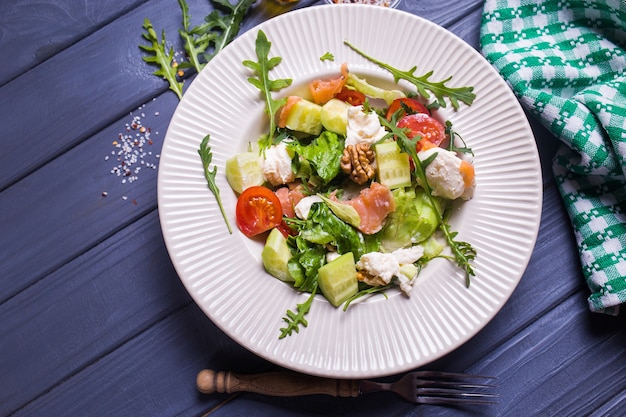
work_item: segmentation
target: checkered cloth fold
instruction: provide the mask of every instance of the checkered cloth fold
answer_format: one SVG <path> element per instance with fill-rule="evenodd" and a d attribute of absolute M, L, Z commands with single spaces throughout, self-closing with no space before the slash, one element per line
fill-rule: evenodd
<path fill-rule="evenodd" d="M 525 109 L 538 118 L 562 143 L 553 161 L 553 172 L 571 221 L 578 246 L 584 276 L 591 291 L 588 301 L 591 311 L 617 315 L 621 304 L 626 301 L 626 0 L 486 0 L 483 11 L 480 42 L 483 54 L 509 84 Z"/>

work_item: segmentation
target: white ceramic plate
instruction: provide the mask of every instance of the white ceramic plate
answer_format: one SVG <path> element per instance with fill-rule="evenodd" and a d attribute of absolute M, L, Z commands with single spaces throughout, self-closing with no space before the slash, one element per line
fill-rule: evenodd
<path fill-rule="evenodd" d="M 486 325 L 507 301 L 527 266 L 536 238 L 541 213 L 542 185 L 537 149 L 527 120 L 512 92 L 479 53 L 451 33 L 430 22 L 401 11 L 371 6 L 336 5 L 306 8 L 276 17 L 245 33 L 214 58 L 190 86 L 173 117 L 164 142 L 158 175 L 158 205 L 164 239 L 178 275 L 195 301 L 215 324 L 248 350 L 279 365 L 312 375 L 348 378 L 376 377 L 398 373 L 425 365 L 460 346 Z M 243 60 L 256 60 L 255 41 L 260 28 L 272 43 L 270 56 L 282 56 L 283 62 L 271 72 L 271 78 L 293 78 L 294 86 L 279 93 L 287 96 L 315 78 L 338 74 L 340 63 L 349 62 L 351 72 L 391 85 L 391 76 L 343 45 L 345 39 L 374 57 L 403 70 L 418 65 L 417 75 L 434 69 L 433 80 L 453 75 L 451 86 L 474 85 L 477 98 L 471 107 L 463 105 L 457 113 L 449 109 L 440 112 L 443 118 L 449 118 L 475 154 L 477 189 L 473 200 L 460 204 L 450 220 L 460 239 L 472 243 L 479 253 L 474 263 L 476 275 L 466 289 L 462 272 L 448 261 L 434 262 L 421 272 L 410 299 L 390 290 L 388 299 L 378 296 L 352 306 L 347 312 L 332 307 L 321 296 L 316 299 L 307 318 L 309 325 L 297 334 L 278 340 L 285 312 L 308 298 L 264 272 L 260 257 L 263 242 L 247 238 L 236 229 L 235 215 L 236 195 L 230 190 L 224 175 L 224 160 L 245 148 L 268 128 L 259 91 L 248 83 L 249 70 L 242 65 Z M 214 165 L 218 167 L 217 183 L 234 233 L 229 235 L 213 194 L 208 190 L 197 151 L 201 140 L 209 132 Z M 319 60 L 326 51 L 334 54 L 335 62 Z"/>

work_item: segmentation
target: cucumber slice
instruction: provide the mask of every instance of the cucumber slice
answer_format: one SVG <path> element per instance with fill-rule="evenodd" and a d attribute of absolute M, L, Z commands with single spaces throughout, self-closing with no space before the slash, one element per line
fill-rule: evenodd
<path fill-rule="evenodd" d="M 321 133 L 322 129 L 321 116 L 321 106 L 305 99 L 301 99 L 294 104 L 288 114 L 286 120 L 286 127 L 294 131 L 301 132 L 317 136 Z"/>
<path fill-rule="evenodd" d="M 378 181 L 391 189 L 411 186 L 411 175 L 409 158 L 408 154 L 400 152 L 400 148 L 395 141 L 388 141 L 375 145 L 376 161 Z"/>
<path fill-rule="evenodd" d="M 225 173 L 227 181 L 233 190 L 238 193 L 242 193 L 247 188 L 251 186 L 262 185 L 264 180 L 261 162 L 259 156 L 253 152 L 247 152 L 243 153 L 237 154 L 227 160 L 225 164 Z"/>
<path fill-rule="evenodd" d="M 434 258 L 440 254 L 444 250 L 444 245 L 432 234 L 427 240 L 422 243 L 424 250 L 424 257 L 428 259 Z"/>
<path fill-rule="evenodd" d="M 318 271 L 318 281 L 319 287 L 323 294 L 333 306 L 337 307 L 358 292 L 358 283 L 354 258 L 352 252 L 347 252 L 334 260 L 320 267 Z"/>
<path fill-rule="evenodd" d="M 346 136 L 347 132 L 348 112 L 349 104 L 341 100 L 333 98 L 323 105 L 321 111 L 321 123 L 325 129 L 340 135 Z"/>
<path fill-rule="evenodd" d="M 413 264 L 405 264 L 400 266 L 400 273 L 410 280 L 413 279 L 418 272 L 418 268 Z"/>
<path fill-rule="evenodd" d="M 269 234 L 261 254 L 263 264 L 267 272 L 282 281 L 289 282 L 295 281 L 288 271 L 288 262 L 291 257 L 291 253 L 285 238 L 279 230 L 274 227 Z"/>

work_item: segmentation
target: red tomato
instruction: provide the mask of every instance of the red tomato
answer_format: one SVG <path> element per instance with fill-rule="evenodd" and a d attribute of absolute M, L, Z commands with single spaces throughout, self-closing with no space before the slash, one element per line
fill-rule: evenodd
<path fill-rule="evenodd" d="M 239 228 L 246 236 L 250 237 L 262 233 L 279 225 L 282 221 L 282 209 L 280 201 L 274 192 L 263 186 L 253 186 L 244 190 L 238 199 L 236 207 L 236 221 Z"/>
<path fill-rule="evenodd" d="M 423 142 L 427 141 L 438 147 L 445 138 L 445 128 L 440 122 L 428 114 L 422 113 L 413 114 L 405 116 L 397 122 L 397 126 L 401 128 L 405 128 L 409 129 L 408 137 L 411 139 L 419 135 L 423 138 L 417 142 L 416 149 L 419 152 L 424 145 Z"/>
<path fill-rule="evenodd" d="M 298 232 L 290 227 L 285 220 L 282 220 L 280 224 L 276 227 L 283 235 L 286 239 L 290 236 L 294 236 L 298 234 Z"/>
<path fill-rule="evenodd" d="M 408 98 L 402 98 L 396 99 L 392 102 L 387 111 L 386 116 L 387 120 L 391 120 L 392 115 L 398 110 L 402 108 L 402 104 L 411 109 L 412 113 L 423 113 L 430 114 L 427 108 L 422 103 L 415 99 L 406 97 Z M 401 118 L 404 114 L 404 111 L 400 116 Z"/>
<path fill-rule="evenodd" d="M 357 91 L 349 89 L 345 87 L 334 97 L 345 102 L 353 106 L 357 106 L 361 105 L 365 102 L 366 98 L 364 94 Z"/>

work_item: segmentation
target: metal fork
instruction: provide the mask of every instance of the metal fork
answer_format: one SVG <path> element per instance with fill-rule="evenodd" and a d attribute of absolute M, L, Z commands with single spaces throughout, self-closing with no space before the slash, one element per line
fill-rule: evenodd
<path fill-rule="evenodd" d="M 493 404 L 499 395 L 492 391 L 498 386 L 488 383 L 498 378 L 487 376 L 431 371 L 419 371 L 408 373 L 395 382 L 390 383 L 365 380 L 329 379 L 288 372 L 273 372 L 248 375 L 240 375 L 235 373 L 205 369 L 197 375 L 197 387 L 200 392 L 207 394 L 216 392 L 220 393 L 251 392 L 274 396 L 298 396 L 316 394 L 323 394 L 338 397 L 356 397 L 360 395 L 378 391 L 392 391 L 409 401 L 418 404 L 462 405 L 463 404 Z"/>

